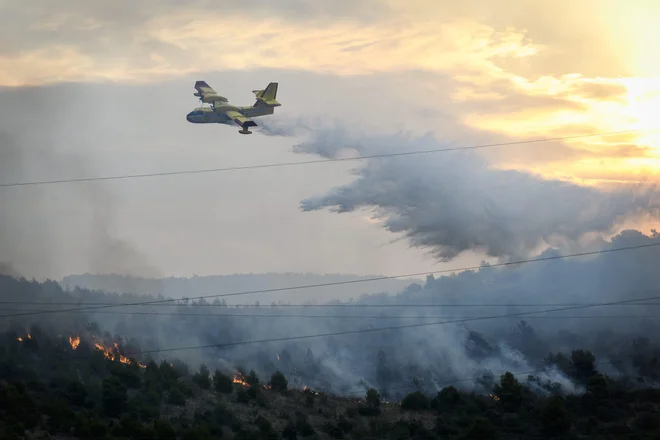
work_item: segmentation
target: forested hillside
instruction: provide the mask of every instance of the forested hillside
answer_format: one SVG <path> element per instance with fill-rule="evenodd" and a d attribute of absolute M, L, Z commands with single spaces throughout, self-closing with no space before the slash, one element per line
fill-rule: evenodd
<path fill-rule="evenodd" d="M 461 353 L 445 360 L 448 365 L 481 365 L 477 370 L 452 371 L 438 363 L 436 373 L 420 364 L 396 362 L 398 352 L 406 353 L 425 340 L 378 335 L 329 339 L 323 347 L 299 340 L 269 344 L 262 331 L 272 332 L 275 327 L 262 327 L 263 315 L 283 313 L 277 308 L 224 306 L 222 301 L 186 303 L 163 302 L 146 316 L 122 307 L 89 310 L 93 307 L 161 301 L 167 298 L 105 293 L 85 290 L 65 291 L 55 282 L 40 283 L 0 276 L 3 305 L 0 356 L 0 438 L 13 439 L 245 439 L 282 438 L 411 439 L 654 438 L 660 435 L 660 392 L 655 388 L 660 371 L 660 351 L 655 336 L 619 338 L 606 357 L 596 356 L 588 347 L 548 351 L 537 355 L 525 348 L 528 360 L 511 360 L 516 351 L 493 341 L 492 336 L 469 330 Z M 528 322 L 512 317 L 519 341 L 543 347 L 544 339 Z M 358 363 L 347 378 L 340 377 L 349 358 L 341 359 L 361 346 L 374 372 L 373 379 Z M 202 333 L 209 326 L 218 326 L 218 333 L 206 333 L 207 340 L 187 341 L 155 338 L 155 334 L 170 326 L 166 335 Z M 249 350 L 241 344 L 252 336 L 266 339 Z M 364 325 L 363 311 L 343 312 Z M 441 280 L 429 279 L 421 294 Z M 396 301 L 403 301 L 413 293 L 409 289 Z M 439 354 L 427 351 L 425 359 L 435 359 Z M 304 336 L 301 329 L 289 335 Z"/>
<path fill-rule="evenodd" d="M 596 371 L 593 356 L 587 351 L 559 354 L 547 362 L 557 362 L 567 375 L 586 388 L 582 395 L 565 394 L 558 384 L 546 384 L 542 393 L 525 385 L 509 372 L 496 379 L 490 394 L 482 395 L 460 392 L 450 384 L 432 396 L 413 391 L 398 402 L 384 402 L 376 390 L 370 389 L 353 398 L 333 396 L 310 389 L 292 391 L 284 374 L 276 372 L 269 377 L 259 377 L 255 372 L 210 370 L 205 365 L 194 371 L 178 360 L 156 362 L 147 360 L 148 356 L 125 357 L 121 354 L 139 350 L 133 345 L 106 340 L 91 327 L 82 336 L 55 335 L 35 325 L 25 333 L 3 332 L 0 356 L 0 439 L 163 439 L 200 440 L 218 438 L 249 439 L 293 439 L 297 438 L 340 439 L 460 439 L 595 438 L 608 439 L 631 438 L 647 439 L 660 437 L 660 390 L 635 386 L 624 378 L 615 379 Z M 658 355 L 638 360 L 657 370 Z"/>

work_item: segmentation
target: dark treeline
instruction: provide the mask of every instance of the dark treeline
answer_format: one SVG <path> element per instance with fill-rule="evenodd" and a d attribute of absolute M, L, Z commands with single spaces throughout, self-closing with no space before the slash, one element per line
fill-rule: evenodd
<path fill-rule="evenodd" d="M 537 377 L 527 377 L 528 383 L 537 383 L 536 390 L 509 372 L 491 381 L 489 394 L 467 393 L 449 385 L 430 395 L 417 391 L 407 394 L 398 402 L 386 402 L 377 390 L 369 389 L 354 398 L 338 397 L 313 390 L 292 390 L 288 378 L 278 370 L 266 378 L 238 367 L 240 383 L 234 383 L 232 371 L 212 370 L 204 365 L 192 370 L 185 362 L 124 359 L 118 355 L 129 347 L 119 344 L 108 352 L 97 350 L 94 340 L 97 329 L 92 325 L 79 340 L 56 334 L 41 326 L 32 326 L 23 332 L 5 331 L 0 335 L 0 438 L 9 440 L 28 439 L 138 439 L 199 440 L 223 438 L 244 439 L 294 439 L 298 438 L 339 439 L 508 439 L 553 438 L 647 439 L 660 437 L 660 390 L 633 385 L 634 378 L 613 378 L 597 370 L 594 354 L 584 350 L 555 354 L 551 360 L 574 382 L 585 389 L 581 394 L 569 394 L 557 383 L 540 383 Z M 655 378 L 659 357 L 631 360 L 644 363 Z"/>

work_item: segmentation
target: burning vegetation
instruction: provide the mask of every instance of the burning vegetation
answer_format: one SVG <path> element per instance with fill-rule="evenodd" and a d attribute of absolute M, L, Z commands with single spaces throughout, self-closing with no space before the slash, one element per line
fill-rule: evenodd
<path fill-rule="evenodd" d="M 30 333 L 28 333 L 25 339 L 21 337 L 19 337 L 16 339 L 20 342 L 22 342 L 26 339 L 28 340 L 32 340 L 33 338 Z"/>
<path fill-rule="evenodd" d="M 245 382 L 245 378 L 241 372 L 236 372 L 233 378 L 233 383 L 242 385 L 246 387 L 249 387 L 250 385 L 246 380 Z"/>
<path fill-rule="evenodd" d="M 112 347 L 107 347 L 97 341 L 94 336 L 92 336 L 93 344 L 96 350 L 103 352 L 105 358 L 114 361 L 118 361 L 125 364 L 133 364 L 133 361 L 121 353 L 118 343 L 113 343 Z M 69 343 L 72 349 L 72 350 L 76 350 L 79 346 L 81 342 L 81 336 L 69 336 Z M 146 368 L 146 365 L 140 363 L 140 362 L 134 361 L 138 366 L 142 368 Z"/>

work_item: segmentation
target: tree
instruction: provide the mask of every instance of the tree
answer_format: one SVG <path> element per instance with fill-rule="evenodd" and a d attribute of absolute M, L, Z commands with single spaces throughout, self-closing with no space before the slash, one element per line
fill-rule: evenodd
<path fill-rule="evenodd" d="M 379 394 L 376 389 L 370 387 L 367 391 L 366 396 L 366 400 L 369 406 L 373 408 L 377 408 L 380 406 L 381 402 L 381 398 Z"/>
<path fill-rule="evenodd" d="M 181 391 L 177 388 L 172 388 L 169 393 L 168 399 L 168 403 L 179 406 L 184 405 L 185 405 L 186 402 L 185 397 Z"/>
<path fill-rule="evenodd" d="M 106 414 L 113 416 L 117 416 L 126 409 L 127 395 L 127 387 L 115 376 L 111 376 L 103 380 L 102 385 L 102 394 L 103 408 Z"/>
<path fill-rule="evenodd" d="M 110 368 L 111 374 L 115 375 L 125 384 L 127 388 L 134 389 L 139 389 L 141 384 L 140 367 L 136 364 L 132 364 L 128 365 L 118 362 L 112 362 Z"/>
<path fill-rule="evenodd" d="M 574 372 L 575 378 L 585 383 L 596 372 L 595 367 L 595 357 L 589 350 L 574 350 L 571 355 L 571 360 Z"/>
<path fill-rule="evenodd" d="M 269 384 L 273 390 L 280 391 L 286 391 L 288 387 L 288 382 L 284 374 L 280 371 L 276 371 L 272 376 Z"/>
<path fill-rule="evenodd" d="M 249 374 L 245 377 L 245 381 L 248 385 L 253 386 L 258 385 L 260 381 L 255 371 L 254 370 L 250 370 Z"/>
<path fill-rule="evenodd" d="M 199 369 L 198 373 L 195 374 L 192 379 L 194 383 L 198 386 L 203 389 L 208 389 L 211 387 L 211 383 L 210 372 L 206 365 L 202 364 Z"/>
<path fill-rule="evenodd" d="M 405 410 L 424 410 L 429 409 L 430 405 L 430 401 L 426 395 L 419 391 L 416 391 L 405 396 L 401 403 L 401 408 Z"/>
<path fill-rule="evenodd" d="M 566 407 L 564 398 L 559 396 L 551 396 L 542 408 L 540 414 L 542 425 L 545 433 L 551 436 L 562 436 L 568 434 L 571 427 L 571 423 L 568 417 L 568 413 Z"/>
<path fill-rule="evenodd" d="M 527 390 L 510 372 L 507 372 L 501 376 L 500 384 L 497 384 L 493 387 L 493 391 L 499 399 L 506 411 L 517 411 L 521 406 Z"/>
<path fill-rule="evenodd" d="M 76 380 L 77 381 L 71 381 L 67 384 L 65 393 L 69 402 L 73 405 L 78 406 L 84 406 L 87 396 L 87 390 L 83 384 Z"/>
<path fill-rule="evenodd" d="M 444 388 L 432 399 L 431 404 L 431 408 L 432 408 L 439 412 L 449 411 L 451 409 L 461 402 L 461 396 L 456 388 L 452 386 L 449 386 Z"/>
<path fill-rule="evenodd" d="M 233 392 L 233 383 L 232 378 L 218 370 L 216 370 L 213 379 L 214 384 L 217 391 L 222 393 L 229 394 Z"/>

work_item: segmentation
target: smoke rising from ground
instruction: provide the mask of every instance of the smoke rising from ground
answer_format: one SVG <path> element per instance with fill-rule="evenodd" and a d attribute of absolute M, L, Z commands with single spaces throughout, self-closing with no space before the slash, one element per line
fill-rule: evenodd
<path fill-rule="evenodd" d="M 149 264 L 139 250 L 132 244 L 121 238 L 116 228 L 115 215 L 117 200 L 102 181 L 54 187 L 50 185 L 0 188 L 0 263 L 30 277 L 53 273 L 59 259 L 64 255 L 76 254 L 83 258 L 91 271 L 137 274 L 148 276 L 160 276 L 159 272 Z M 98 174 L 92 156 L 74 153 L 76 147 L 83 146 L 95 136 L 87 132 L 85 124 L 76 124 L 79 111 L 75 106 L 83 102 L 84 97 L 72 87 L 61 86 L 50 88 L 23 89 L 21 93 L 15 93 L 10 90 L 0 90 L 1 106 L 7 110 L 0 121 L 0 183 L 14 183 L 76 177 L 87 177 Z M 69 221 L 81 224 L 74 236 L 66 235 L 62 226 Z"/>
<path fill-rule="evenodd" d="M 357 180 L 321 195 L 308 198 L 300 203 L 304 212 L 328 208 L 340 213 L 366 208 L 373 210 L 373 216 L 390 232 L 404 235 L 413 246 L 429 249 L 438 260 L 449 261 L 465 251 L 483 251 L 489 256 L 510 259 L 525 258 L 535 251 L 548 246 L 578 246 L 584 238 L 593 233 L 608 235 L 616 232 L 628 217 L 648 213 L 657 219 L 660 212 L 660 190 L 655 187 L 643 189 L 620 189 L 609 192 L 556 180 L 549 180 L 524 172 L 491 168 L 486 160 L 472 152 L 451 152 L 413 156 L 375 159 L 356 169 Z M 328 130 L 313 134 L 312 139 L 297 146 L 296 151 L 334 158 L 347 149 L 352 149 L 361 156 L 449 148 L 430 136 L 415 138 L 404 135 L 354 138 L 344 131 Z"/>
<path fill-rule="evenodd" d="M 652 355 L 659 345 L 658 308 L 648 300 L 639 305 L 600 306 L 552 312 L 563 305 L 593 304 L 660 296 L 657 266 L 660 248 L 650 248 L 599 254 L 591 257 L 546 261 L 502 268 L 484 267 L 480 270 L 435 278 L 431 276 L 422 284 L 413 284 L 396 295 L 367 295 L 352 303 L 331 303 L 337 307 L 256 306 L 235 308 L 226 306 L 221 299 L 181 305 L 166 305 L 120 308 L 90 312 L 79 320 L 98 322 L 102 330 L 128 339 L 135 338 L 145 350 L 167 350 L 153 355 L 158 359 L 179 358 L 195 367 L 201 363 L 230 372 L 237 367 L 255 370 L 265 380 L 276 370 L 284 372 L 294 387 L 309 386 L 341 394 L 359 396 L 368 387 L 374 387 L 395 399 L 418 388 L 431 393 L 450 384 L 462 389 L 486 393 L 505 371 L 520 373 L 519 379 L 526 382 L 529 371 L 536 378 L 529 384 L 539 393 L 550 393 L 554 382 L 560 384 L 564 392 L 581 392 L 583 388 L 562 369 L 562 365 L 545 361 L 548 355 L 560 351 L 570 356 L 572 350 L 591 349 L 597 358 L 597 367 L 611 374 L 626 374 L 633 378 L 643 375 L 645 383 L 652 381 L 637 359 Z M 612 249 L 660 242 L 660 234 L 647 236 L 637 231 L 625 231 L 610 240 L 592 244 L 592 249 Z M 422 327 L 330 336 L 326 334 L 447 321 L 459 321 Z M 275 342 L 267 340 L 320 334 L 324 337 Z M 80 292 L 89 303 L 111 300 Z M 144 299 L 128 297 L 112 299 L 120 302 L 136 302 Z M 547 250 L 542 256 L 557 255 L 557 250 Z M 245 295 L 240 302 L 249 304 L 252 296 Z M 524 316 L 506 316 L 527 312 Z"/>
<path fill-rule="evenodd" d="M 549 353 L 587 348 L 595 352 L 602 368 L 612 368 L 610 362 L 630 355 L 630 341 L 647 336 L 657 345 L 655 307 L 643 306 L 598 307 L 561 312 L 548 312 L 550 305 L 615 301 L 651 296 L 660 280 L 654 268 L 659 254 L 656 247 L 635 251 L 605 254 L 590 259 L 544 262 L 506 269 L 489 268 L 436 279 L 431 276 L 423 286 L 414 284 L 396 296 L 372 295 L 359 299 L 358 304 L 400 307 L 346 307 L 311 309 L 258 307 L 230 313 L 321 315 L 312 317 L 167 317 L 158 340 L 170 346 L 221 344 L 404 325 L 412 322 L 450 320 L 538 311 L 537 315 L 507 318 L 276 343 L 262 343 L 185 353 L 186 359 L 218 365 L 241 365 L 267 375 L 277 369 L 284 371 L 295 386 L 309 385 L 345 394 L 359 394 L 369 385 L 395 396 L 419 387 L 430 392 L 451 383 L 463 388 L 486 392 L 504 371 L 520 372 L 539 371 L 532 387 L 539 392 L 549 392 L 549 383 L 559 383 L 567 393 L 581 390 L 559 367 L 548 367 L 543 360 Z M 484 250 L 490 256 L 506 259 L 613 248 L 658 242 L 657 234 L 646 236 L 637 231 L 624 231 L 609 241 L 597 237 L 615 233 L 626 218 L 642 213 L 657 216 L 660 205 L 656 188 L 618 189 L 610 192 L 546 179 L 526 173 L 491 168 L 487 161 L 470 152 L 373 159 L 356 167 L 357 180 L 323 195 L 301 201 L 304 211 L 330 207 L 341 213 L 369 207 L 390 232 L 403 233 L 413 246 L 427 247 L 439 260 L 450 260 L 465 250 Z M 352 153 L 363 155 L 443 148 L 433 137 L 412 138 L 404 136 L 354 137 L 338 127 L 315 130 L 310 140 L 296 146 L 294 151 L 333 158 Z M 636 374 L 636 368 L 626 361 L 615 368 Z M 223 307 L 187 308 L 212 314 Z M 441 307 L 405 307 L 416 304 L 445 304 Z M 270 131 L 287 135 L 285 127 Z M 170 332 L 176 328 L 187 332 Z"/>

